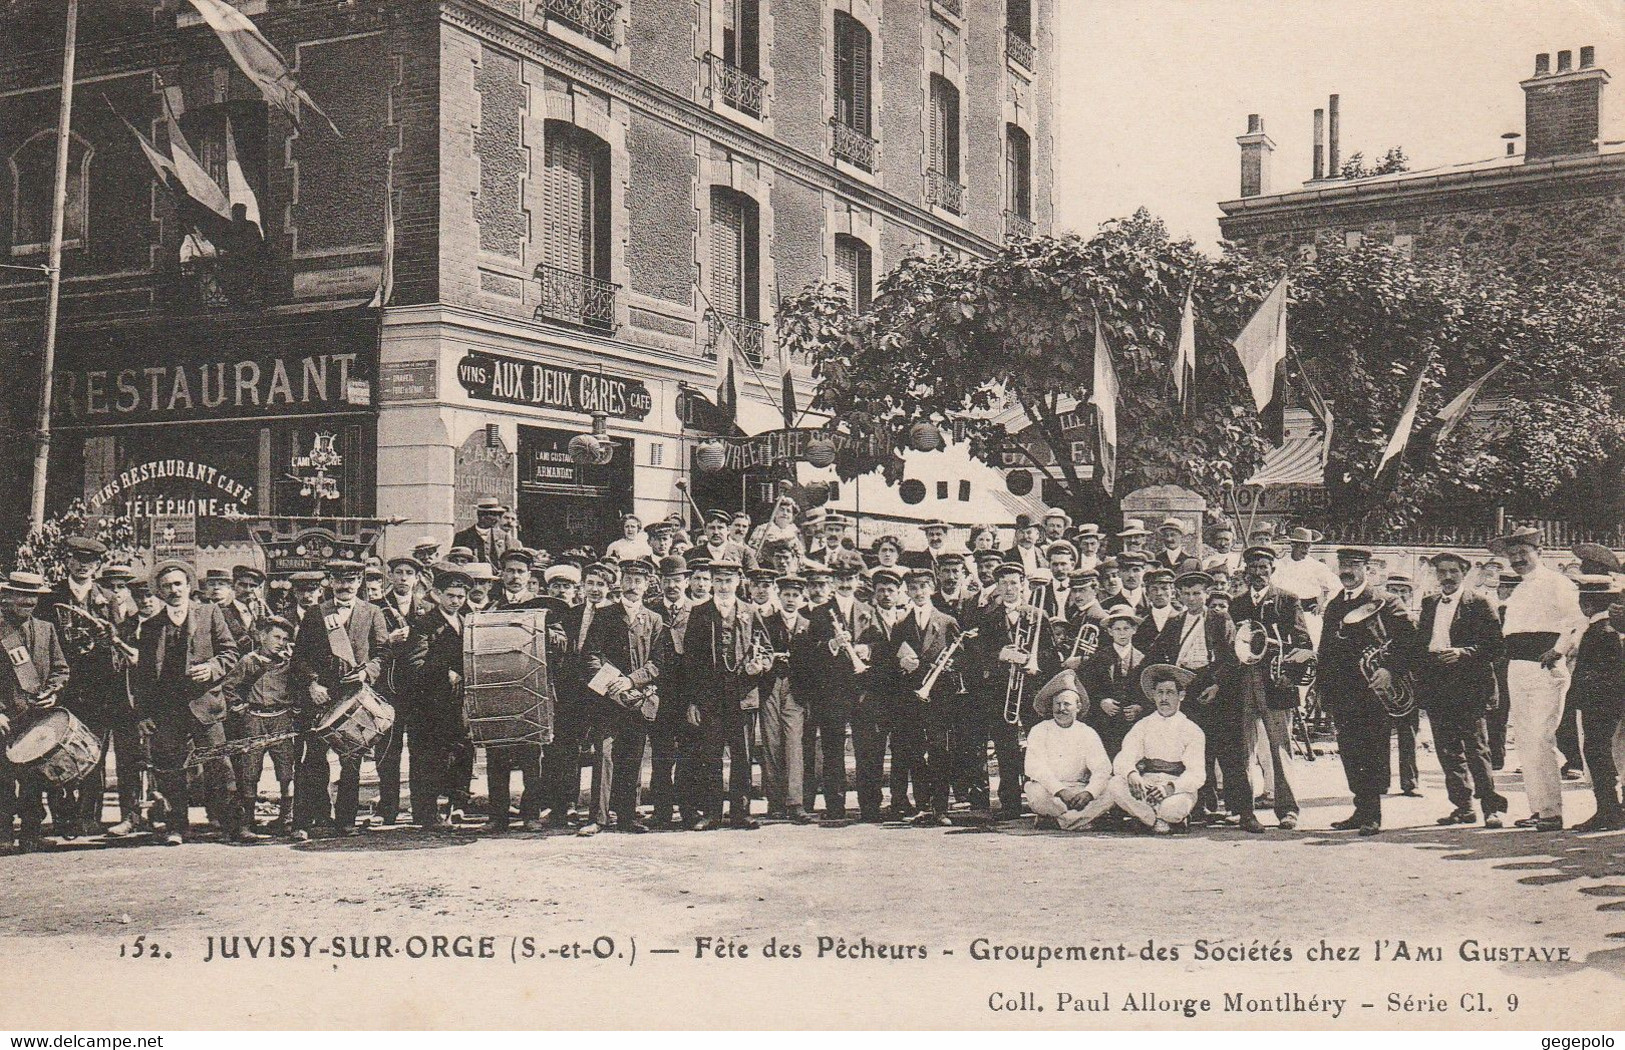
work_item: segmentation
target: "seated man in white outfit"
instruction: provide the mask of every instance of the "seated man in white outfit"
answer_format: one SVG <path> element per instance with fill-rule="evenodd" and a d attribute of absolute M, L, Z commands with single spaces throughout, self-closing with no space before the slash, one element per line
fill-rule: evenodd
<path fill-rule="evenodd" d="M 1037 816 L 1039 826 L 1058 826 L 1064 830 L 1083 830 L 1113 805 L 1106 792 L 1113 768 L 1097 732 L 1080 719 L 1088 707 L 1088 696 L 1073 670 L 1065 670 L 1056 675 L 1034 698 L 1035 712 L 1047 719 L 1034 726 L 1028 734 L 1024 768 L 1026 779 L 1023 790 L 1026 803 Z"/>
<path fill-rule="evenodd" d="M 1141 687 L 1156 706 L 1156 715 L 1139 720 L 1129 731 L 1116 758 L 1108 793 L 1112 802 L 1158 834 L 1168 834 L 1174 825 L 1182 826 L 1196 803 L 1196 794 L 1206 780 L 1205 743 L 1203 731 L 1179 711 L 1194 675 L 1185 669 L 1166 664 L 1154 664 L 1141 671 Z"/>

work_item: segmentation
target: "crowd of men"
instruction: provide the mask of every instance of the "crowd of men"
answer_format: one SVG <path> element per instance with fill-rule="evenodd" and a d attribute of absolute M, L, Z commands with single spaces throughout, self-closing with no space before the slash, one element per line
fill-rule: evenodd
<path fill-rule="evenodd" d="M 1339 548 L 1336 571 L 1309 555 L 1316 533 L 1255 534 L 1243 548 L 1223 521 L 1199 538 L 1177 517 L 1150 529 L 1135 519 L 1110 536 L 1059 511 L 1015 522 L 1014 545 L 1001 550 L 991 527 L 950 548 L 946 523 L 926 523 L 923 550 L 884 535 L 860 551 L 847 518 L 781 500 L 766 523 L 718 509 L 691 538 L 683 521 L 626 519 L 624 534 L 603 552 L 530 550 L 501 526 L 508 509 L 489 499 L 444 554 L 429 536 L 386 562 L 337 561 L 272 585 L 251 565 L 196 577 L 191 565 L 165 561 L 141 579 L 90 538 L 68 539 L 63 581 L 15 571 L 0 586 L 0 637 L 11 673 L 0 673 L 0 731 L 8 741 L 48 710 L 66 707 L 102 742 L 102 759 L 75 784 L 48 785 L 27 765 L 0 759 L 0 822 L 18 849 L 42 846 L 47 805 L 56 837 L 141 834 L 179 845 L 190 835 L 189 802 L 199 790 L 210 823 L 235 840 L 359 833 L 361 765 L 374 762 L 379 784 L 374 825 L 411 821 L 438 831 L 471 824 L 476 747 L 470 734 L 464 654 L 469 618 L 487 609 L 539 611 L 552 695 L 551 740 L 514 739 L 486 746 L 486 832 L 572 828 L 576 834 L 759 827 L 751 799 L 766 797 L 765 817 L 802 824 L 895 821 L 946 827 L 952 804 L 1068 830 L 1119 826 L 1168 833 L 1213 823 L 1260 835 L 1259 799 L 1283 831 L 1298 827 L 1290 731 L 1312 682 L 1334 723 L 1354 810 L 1331 828 L 1379 834 L 1394 733 L 1400 734 L 1401 790 L 1416 793 L 1413 695 L 1428 716 L 1451 807 L 1438 823 L 1500 826 L 1509 803 L 1495 788 L 1511 717 L 1535 830 L 1562 829 L 1564 709 L 1576 710 L 1598 810 L 1581 831 L 1625 827 L 1618 787 L 1625 617 L 1616 560 L 1571 578 L 1543 564 L 1539 533 L 1520 529 L 1498 539 L 1485 563 L 1447 552 L 1430 558 L 1438 589 L 1414 605 L 1415 580 L 1373 574 L 1371 550 Z M 363 754 L 317 733 L 346 699 L 364 691 L 393 705 L 395 725 Z M 276 818 L 261 826 L 254 805 L 267 756 L 280 790 Z M 102 826 L 107 752 L 117 757 L 119 822 Z M 856 811 L 849 810 L 848 740 L 854 761 Z M 1254 796 L 1253 765 L 1264 766 L 1264 790 Z"/>

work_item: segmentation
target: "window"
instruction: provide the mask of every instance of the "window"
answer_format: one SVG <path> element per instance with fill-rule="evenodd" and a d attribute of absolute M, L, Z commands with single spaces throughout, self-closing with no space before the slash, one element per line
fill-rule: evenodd
<path fill-rule="evenodd" d="M 595 136 L 563 121 L 547 121 L 544 130 L 544 245 L 536 274 L 542 285 L 537 315 L 607 331 L 615 327 L 616 284 L 611 284 L 609 146 Z"/>
<path fill-rule="evenodd" d="M 1007 0 L 1006 31 L 1006 45 L 1009 58 L 1030 70 L 1035 69 L 1035 51 L 1033 45 L 1031 10 L 1031 0 Z"/>
<path fill-rule="evenodd" d="M 747 358 L 754 362 L 762 361 L 766 330 L 760 321 L 758 212 L 756 202 L 749 197 L 728 188 L 714 187 L 711 192 L 709 302 L 719 316 L 710 334 L 713 340 L 735 339 Z M 726 333 L 716 330 L 718 326 L 726 328 Z"/>
<path fill-rule="evenodd" d="M 13 192 L 11 252 L 14 256 L 47 251 L 52 229 L 57 137 L 53 129 L 30 136 L 9 158 Z M 70 133 L 67 189 L 64 216 L 63 248 L 83 248 L 86 243 L 88 224 L 89 172 L 93 149 L 79 135 Z"/>
<path fill-rule="evenodd" d="M 1358 230 L 1345 231 L 1344 237 L 1345 247 L 1349 249 L 1356 249 L 1362 246 L 1363 240 L 1363 232 Z"/>
<path fill-rule="evenodd" d="M 726 64 L 744 72 L 754 75 L 760 75 L 759 38 L 759 16 L 760 0 L 722 0 L 723 46 L 723 59 Z"/>
<path fill-rule="evenodd" d="M 936 498 L 940 500 L 945 500 L 949 498 L 949 482 L 944 480 L 936 482 Z"/>
<path fill-rule="evenodd" d="M 930 79 L 929 115 L 930 122 L 929 163 L 927 175 L 927 201 L 957 214 L 962 212 L 962 190 L 959 182 L 960 150 L 959 92 L 949 81 L 934 73 Z"/>
<path fill-rule="evenodd" d="M 871 135 L 871 39 L 869 31 L 859 22 L 844 12 L 835 12 L 835 116 L 839 123 L 864 135 Z"/>
<path fill-rule="evenodd" d="M 961 502 L 969 502 L 971 498 L 971 482 L 962 478 L 958 483 L 958 500 Z"/>
<path fill-rule="evenodd" d="M 838 233 L 835 238 L 835 282 L 845 289 L 855 310 L 861 312 L 868 310 L 872 300 L 872 260 L 870 247 L 857 237 Z"/>
<path fill-rule="evenodd" d="M 1007 126 L 1006 178 L 1007 210 L 1016 218 L 1031 220 L 1031 147 L 1029 135 L 1021 128 L 1012 124 Z"/>

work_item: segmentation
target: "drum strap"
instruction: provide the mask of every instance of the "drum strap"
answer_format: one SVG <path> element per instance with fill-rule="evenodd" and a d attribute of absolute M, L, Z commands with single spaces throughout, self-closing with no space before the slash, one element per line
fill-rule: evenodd
<path fill-rule="evenodd" d="M 39 670 L 31 658 L 29 646 L 20 631 L 5 623 L 0 629 L 0 648 L 3 648 L 8 658 L 6 662 L 10 667 L 21 692 L 30 696 L 38 695 L 42 687 Z"/>
<path fill-rule="evenodd" d="M 345 625 L 341 620 L 338 611 L 326 615 L 325 622 L 327 628 L 331 652 L 349 668 L 354 668 L 357 664 L 356 655 Z M 355 616 L 355 606 L 351 606 L 351 616 Z"/>

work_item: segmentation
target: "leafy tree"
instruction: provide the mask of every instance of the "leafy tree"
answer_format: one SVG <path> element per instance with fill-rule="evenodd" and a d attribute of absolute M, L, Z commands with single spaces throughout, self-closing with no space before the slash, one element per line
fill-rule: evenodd
<path fill-rule="evenodd" d="M 89 536 L 107 545 L 109 561 L 124 563 L 132 561 L 135 545 L 134 525 L 128 516 L 96 517 L 89 514 L 83 500 L 75 498 L 61 515 L 45 520 L 41 529 L 31 531 L 18 547 L 11 562 L 16 570 L 40 573 L 53 584 L 66 577 L 66 557 L 62 542 L 72 536 Z"/>
<path fill-rule="evenodd" d="M 1409 159 L 1401 146 L 1395 146 L 1388 149 L 1380 161 L 1370 168 L 1366 167 L 1363 151 L 1357 151 L 1346 160 L 1339 171 L 1340 177 L 1346 180 L 1355 180 L 1409 171 Z"/>

